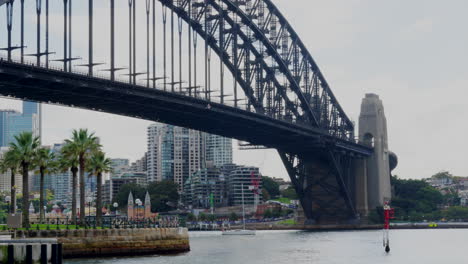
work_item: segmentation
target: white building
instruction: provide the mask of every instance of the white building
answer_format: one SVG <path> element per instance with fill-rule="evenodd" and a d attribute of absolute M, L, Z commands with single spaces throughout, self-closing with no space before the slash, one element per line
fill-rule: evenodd
<path fill-rule="evenodd" d="M 4 173 L 0 173 L 0 192 L 5 192 L 9 193 L 11 190 L 11 171 L 9 170 Z M 22 191 L 22 176 L 20 172 L 18 171 L 15 175 L 15 182 L 17 193 L 21 193 Z M 0 159 L 3 159 L 4 154 L 9 150 L 9 147 L 0 147 Z"/>
<path fill-rule="evenodd" d="M 207 163 L 220 167 L 225 164 L 232 163 L 232 140 L 217 136 L 185 128 L 168 125 L 158 124 L 149 125 L 147 132 L 148 140 L 147 164 L 148 176 L 148 182 L 167 180 L 171 180 L 179 185 L 179 190 L 183 191 L 184 184 L 192 174 L 206 167 Z"/>

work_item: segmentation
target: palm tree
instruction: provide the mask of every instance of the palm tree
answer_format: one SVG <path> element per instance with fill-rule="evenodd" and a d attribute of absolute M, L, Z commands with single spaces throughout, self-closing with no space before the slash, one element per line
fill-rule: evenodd
<path fill-rule="evenodd" d="M 101 146 L 98 142 L 98 138 L 94 136 L 94 133 L 89 133 L 87 129 L 81 129 L 72 131 L 72 138 L 65 141 L 68 149 L 78 158 L 79 164 L 79 170 L 80 192 L 80 221 L 83 225 L 85 222 L 85 179 L 84 174 L 86 166 L 86 163 L 89 158 L 90 154 L 96 151 L 100 150 Z"/>
<path fill-rule="evenodd" d="M 36 153 L 40 145 L 39 137 L 34 137 L 31 132 L 24 132 L 19 134 L 14 137 L 16 142 L 12 142 L 10 145 L 11 149 L 20 162 L 23 184 L 23 202 L 22 206 L 23 218 L 23 228 L 29 228 L 29 171 L 33 164 Z"/>
<path fill-rule="evenodd" d="M 51 173 L 55 172 L 57 167 L 55 154 L 51 150 L 47 148 L 39 148 L 37 152 L 35 157 L 34 164 L 39 168 L 40 178 L 40 200 L 39 204 L 40 214 L 40 221 L 42 224 L 45 218 L 44 201 L 44 179 L 46 173 Z"/>
<path fill-rule="evenodd" d="M 89 161 L 88 166 L 88 171 L 97 177 L 97 188 L 96 211 L 96 220 L 97 226 L 101 226 L 102 220 L 102 174 L 111 171 L 111 162 L 109 158 L 105 157 L 105 153 L 101 151 L 96 151 L 98 152 L 94 152 Z"/>
<path fill-rule="evenodd" d="M 16 209 L 16 185 L 15 181 L 16 179 L 15 175 L 16 175 L 19 169 L 20 165 L 20 161 L 17 155 L 16 156 L 17 153 L 11 150 L 8 150 L 4 155 L 2 160 L 0 163 L 0 169 L 2 173 L 6 173 L 9 169 L 11 173 L 11 200 L 10 213 L 15 213 Z"/>
<path fill-rule="evenodd" d="M 70 149 L 70 145 L 65 145 L 61 150 L 61 155 L 59 159 L 59 167 L 65 172 L 70 170 L 72 174 L 72 222 L 76 225 L 77 202 L 76 200 L 77 196 L 77 178 L 79 163 L 78 156 L 74 155 L 73 149 Z"/>

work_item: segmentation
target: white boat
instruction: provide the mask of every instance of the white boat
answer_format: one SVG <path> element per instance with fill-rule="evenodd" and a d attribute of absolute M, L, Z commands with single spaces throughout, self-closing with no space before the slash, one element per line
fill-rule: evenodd
<path fill-rule="evenodd" d="M 243 184 L 241 185 L 242 191 L 242 206 L 243 212 L 242 216 L 243 224 L 243 229 L 239 229 L 222 231 L 222 235 L 256 235 L 256 231 L 254 230 L 247 230 L 245 227 L 245 214 L 244 201 L 244 197 Z"/>

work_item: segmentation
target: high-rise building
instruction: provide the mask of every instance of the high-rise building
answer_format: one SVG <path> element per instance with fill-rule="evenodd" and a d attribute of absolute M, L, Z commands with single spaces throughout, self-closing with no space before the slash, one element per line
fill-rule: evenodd
<path fill-rule="evenodd" d="M 216 167 L 208 167 L 200 170 L 191 175 L 190 179 L 185 182 L 183 199 L 186 205 L 192 208 L 196 208 L 198 209 L 203 208 L 207 209 L 213 207 L 220 207 L 228 205 L 228 199 L 226 189 L 226 180 L 220 169 Z"/>
<path fill-rule="evenodd" d="M 65 171 L 60 171 L 50 174 L 46 174 L 44 178 L 44 189 L 53 191 L 55 200 L 64 204 L 71 204 L 72 188 L 72 174 L 70 170 Z M 31 191 L 35 191 L 38 192 L 40 188 L 40 175 L 36 174 L 30 177 L 32 180 L 30 187 Z M 50 147 L 52 153 L 58 156 L 64 144 L 55 144 Z"/>
<path fill-rule="evenodd" d="M 130 169 L 129 162 L 129 160 L 127 159 L 123 159 L 117 158 L 115 159 L 110 159 L 111 165 L 111 173 L 112 175 L 119 174 Z"/>
<path fill-rule="evenodd" d="M 9 146 L 10 142 L 14 142 L 14 137 L 18 134 L 24 132 L 32 132 L 34 137 L 35 136 L 41 137 L 41 119 L 40 106 L 38 103 L 30 102 L 23 102 L 23 108 L 22 113 L 12 110 L 0 110 L 0 146 Z"/>
<path fill-rule="evenodd" d="M 226 164 L 230 164 L 233 162 L 233 158 L 232 139 L 216 135 L 210 134 L 206 134 L 206 162 L 211 163 L 216 167 L 220 167 Z"/>
<path fill-rule="evenodd" d="M 173 134 L 174 128 L 173 126 L 157 124 L 149 125 L 147 132 L 148 140 L 147 165 L 148 171 L 148 182 L 160 181 L 173 178 L 174 170 L 174 155 L 173 146 L 174 138 Z"/>
<path fill-rule="evenodd" d="M 103 201 L 106 203 L 111 203 L 115 198 L 118 194 L 122 186 L 126 184 L 135 184 L 143 186 L 147 186 L 147 177 L 146 173 L 142 172 L 124 172 L 119 174 L 113 175 L 110 180 L 105 181 L 103 188 Z"/>
<path fill-rule="evenodd" d="M 0 191 L 9 193 L 11 190 L 11 171 L 9 170 L 4 173 L 0 173 Z M 15 182 L 17 194 L 22 192 L 22 176 L 20 172 L 18 171 L 15 175 Z M 10 149 L 7 147 L 0 147 L 0 159 L 2 159 L 4 154 Z"/>
<path fill-rule="evenodd" d="M 229 198 L 229 204 L 233 206 L 242 205 L 242 194 L 244 197 L 244 204 L 249 205 L 247 204 L 253 205 L 258 204 L 262 197 L 262 183 L 259 168 L 255 167 L 240 166 L 232 164 L 227 164 L 221 168 L 222 173 L 224 174 L 227 179 L 227 190 Z"/>
<path fill-rule="evenodd" d="M 130 171 L 139 172 L 146 172 L 148 171 L 148 167 L 147 160 L 148 160 L 147 155 L 149 153 L 145 153 L 143 157 L 141 159 L 137 160 L 130 165 Z"/>
<path fill-rule="evenodd" d="M 180 192 L 183 190 L 184 183 L 189 177 L 193 173 L 204 167 L 204 144 L 203 133 L 185 128 L 170 126 L 172 125 L 153 124 L 148 129 L 148 151 L 146 156 L 146 160 L 149 182 L 154 181 L 171 180 L 178 184 Z"/>
<path fill-rule="evenodd" d="M 178 184 L 179 191 L 183 192 L 184 184 L 190 177 L 194 173 L 209 166 L 221 167 L 223 164 L 232 163 L 232 140 L 181 127 L 175 127 L 170 125 L 154 124 L 148 127 L 148 150 L 146 159 L 148 172 L 148 182 L 154 181 L 171 180 Z"/>

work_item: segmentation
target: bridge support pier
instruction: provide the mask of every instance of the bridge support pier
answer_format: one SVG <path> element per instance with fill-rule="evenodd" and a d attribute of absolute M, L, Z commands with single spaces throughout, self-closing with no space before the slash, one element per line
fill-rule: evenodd
<path fill-rule="evenodd" d="M 361 165 L 361 170 L 366 170 L 359 174 L 355 174 L 359 177 L 363 177 L 367 178 L 367 182 L 368 209 L 372 210 L 379 206 L 383 206 L 385 201 L 390 201 L 391 197 L 390 168 L 390 153 L 388 147 L 387 124 L 383 104 L 378 95 L 374 94 L 366 94 L 365 98 L 362 100 L 360 117 L 359 118 L 359 142 L 374 148 L 374 153 L 368 157 L 365 163 Z M 362 189 L 363 193 L 366 190 Z"/>
<path fill-rule="evenodd" d="M 295 155 L 284 153 L 280 151 L 280 155 L 287 170 L 300 201 L 304 212 L 305 219 L 305 225 L 322 224 L 339 224 L 356 222 L 358 216 L 355 209 L 354 202 L 354 183 L 352 170 L 353 164 L 351 159 L 345 155 L 339 155 L 328 150 L 324 150 L 324 152 L 319 154 L 316 153 L 308 154 Z"/>
<path fill-rule="evenodd" d="M 354 165 L 355 189 L 355 195 L 356 209 L 361 218 L 367 216 L 368 212 L 368 196 L 367 183 L 368 179 L 367 170 L 367 163 L 366 159 L 357 159 L 353 161 Z"/>

